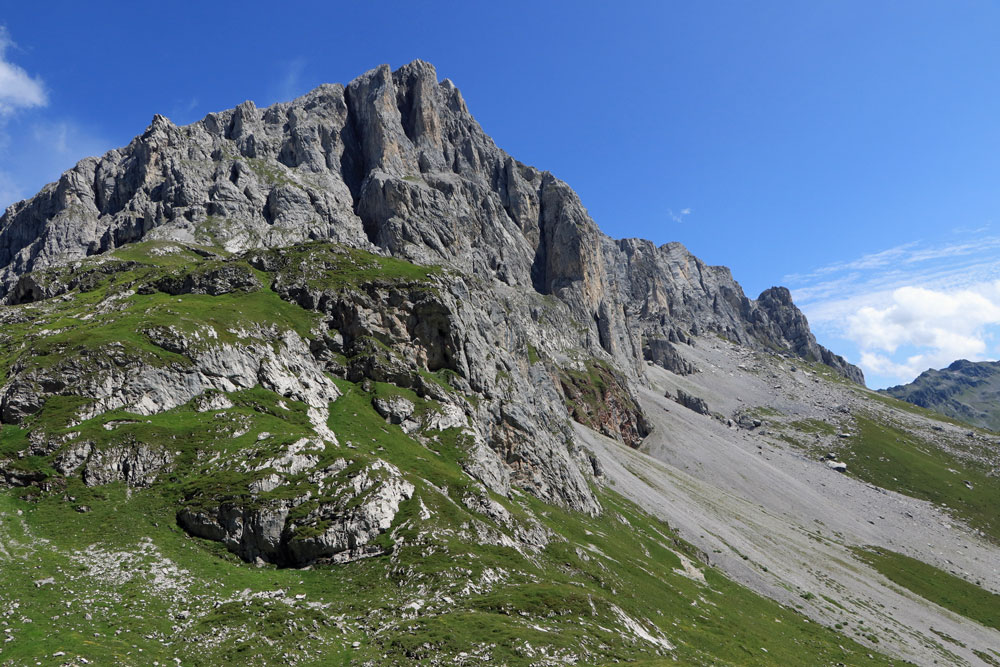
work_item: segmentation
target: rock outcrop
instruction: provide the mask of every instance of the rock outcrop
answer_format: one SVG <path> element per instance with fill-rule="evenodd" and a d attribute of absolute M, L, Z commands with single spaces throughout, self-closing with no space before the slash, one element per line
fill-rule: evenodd
<path fill-rule="evenodd" d="M 668 339 L 658 338 L 644 338 L 643 343 L 643 355 L 646 360 L 679 375 L 690 375 L 697 371 L 696 367 L 682 356 L 674 346 L 677 341 L 672 342 Z"/>
<path fill-rule="evenodd" d="M 174 327 L 152 327 L 143 332 L 153 344 L 190 362 L 156 363 L 147 355 L 137 354 L 116 341 L 91 351 L 85 356 L 66 354 L 52 365 L 16 364 L 6 384 L 0 388 L 0 418 L 4 422 L 17 424 L 41 409 L 50 396 L 56 395 L 81 397 L 86 401 L 74 414 L 73 421 L 78 422 L 111 410 L 123 409 L 139 415 L 156 414 L 183 404 L 209 391 L 232 391 L 251 388 L 259 385 L 323 411 L 339 392 L 310 353 L 307 344 L 292 331 L 244 331 L 236 343 L 217 341 L 218 334 L 207 327 L 199 331 L 186 332 Z"/>
<path fill-rule="evenodd" d="M 702 398 L 689 394 L 681 389 L 677 389 L 675 400 L 681 405 L 693 411 L 703 415 L 709 415 L 710 411 L 706 401 Z"/>
<path fill-rule="evenodd" d="M 414 488 L 392 464 L 377 460 L 359 468 L 350 461 L 339 459 L 333 465 L 314 473 L 324 490 L 332 489 L 334 498 L 312 504 L 308 510 L 292 517 L 292 513 L 309 499 L 301 498 L 268 503 L 232 501 L 206 508 L 186 507 L 178 512 L 178 523 L 193 535 L 222 542 L 232 551 L 247 561 L 261 560 L 282 565 L 301 565 L 318 562 L 344 562 L 386 553 L 386 547 L 373 543 L 377 537 L 388 530 L 402 502 L 412 496 Z"/>

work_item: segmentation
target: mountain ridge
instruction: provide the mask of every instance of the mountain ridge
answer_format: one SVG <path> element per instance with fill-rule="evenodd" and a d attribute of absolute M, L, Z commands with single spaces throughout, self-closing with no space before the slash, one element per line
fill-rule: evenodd
<path fill-rule="evenodd" d="M 986 361 L 976 362 L 960 359 L 942 369 L 927 369 L 910 383 L 894 386 L 879 391 L 885 394 L 927 408 L 971 425 L 1000 432 L 1000 361 Z"/>
<path fill-rule="evenodd" d="M 259 110 L 251 101 L 180 128 L 158 114 L 146 131 L 125 147 L 83 161 L 31 199 L 11 205 L 0 220 L 0 298 L 8 299 L 21 273 L 102 252 L 142 238 L 218 242 L 229 251 L 323 239 L 384 252 L 423 264 L 444 263 L 469 273 L 553 294 L 570 305 L 580 322 L 593 321 L 597 341 L 623 368 L 637 368 L 642 356 L 639 336 L 670 337 L 658 321 L 664 315 L 691 328 L 695 320 L 740 342 L 780 348 L 827 363 L 855 382 L 864 383 L 861 371 L 816 343 L 806 322 L 787 296 L 770 300 L 766 309 L 746 297 L 727 269 L 706 266 L 679 244 L 656 245 L 637 239 L 612 240 L 598 229 L 571 188 L 551 175 L 519 163 L 497 147 L 470 115 L 458 90 L 447 78 L 438 84 L 433 66 L 417 60 L 393 72 L 384 64 L 346 85 L 325 84 L 295 100 Z M 642 303 L 634 312 L 626 312 L 632 302 Z"/>

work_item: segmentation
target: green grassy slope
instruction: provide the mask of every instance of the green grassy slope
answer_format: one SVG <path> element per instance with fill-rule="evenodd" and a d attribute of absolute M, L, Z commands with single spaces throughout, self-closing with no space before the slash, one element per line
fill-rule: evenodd
<path fill-rule="evenodd" d="M 849 473 L 879 486 L 947 507 L 952 513 L 982 531 L 996 542 L 1000 543 L 1000 523 L 996 511 L 1000 504 L 1000 478 L 990 474 L 988 466 L 963 459 L 944 450 L 884 418 L 860 415 L 855 418 L 857 431 L 843 457 L 848 464 Z"/>
<path fill-rule="evenodd" d="M 0 458 L 6 466 L 37 472 L 39 483 L 0 490 L 0 664 L 29 664 L 50 656 L 75 664 L 245 664 L 553 664 L 573 657 L 577 664 L 889 664 L 886 658 L 734 583 L 699 562 L 698 555 L 666 526 L 607 488 L 596 490 L 605 511 L 595 518 L 554 507 L 515 489 L 510 498 L 493 495 L 462 471 L 469 441 L 458 429 L 426 430 L 415 437 L 382 419 L 371 405 L 376 396 L 401 395 L 416 403 L 418 413 L 441 409 L 435 401 L 385 383 L 355 383 L 334 379 L 343 396 L 330 404 L 329 423 L 340 445 L 324 448 L 318 468 L 344 457 L 355 467 L 379 458 L 397 466 L 415 489 L 379 541 L 385 553 L 354 562 L 296 569 L 246 564 L 219 543 L 190 537 L 177 525 L 177 510 L 234 498 L 249 503 L 309 495 L 300 512 L 323 499 L 323 489 L 306 475 L 290 476 L 284 485 L 264 494 L 248 494 L 249 484 L 270 472 L 257 466 L 312 432 L 305 405 L 259 387 L 225 394 L 232 407 L 199 412 L 196 400 L 151 417 L 115 410 L 73 424 L 80 398 L 56 395 L 22 425 L 0 425 Z M 254 267 L 253 257 L 208 257 L 178 245 L 142 244 L 118 253 L 122 271 L 98 272 L 66 296 L 6 309 L 0 375 L 5 378 L 17 367 L 41 367 L 73 356 L 100 355 L 112 344 L 153 363 L 186 364 L 185 357 L 152 344 L 143 331 L 156 324 L 192 331 L 208 328 L 238 343 L 258 324 L 312 336 L 317 316 L 280 299 L 270 286 L 275 277 Z M 129 442 L 173 452 L 173 462 L 150 487 L 86 486 L 77 472 L 64 478 L 52 467 L 59 452 L 30 454 L 30 432 L 40 429 L 63 448 L 85 441 L 98 450 Z M 279 266 L 310 264 L 322 288 L 390 278 L 425 281 L 433 271 L 322 244 L 287 251 Z M 132 288 L 232 265 L 259 280 L 260 286 L 214 296 Z M 532 547 L 524 532 L 547 536 L 544 546 Z M 74 277 L 64 272 L 50 279 L 67 282 Z"/>
<path fill-rule="evenodd" d="M 985 626 L 1000 630 L 1000 595 L 985 590 L 979 586 L 910 557 L 889 550 L 874 547 L 866 549 L 857 549 L 855 553 L 892 581 L 930 601 Z"/>

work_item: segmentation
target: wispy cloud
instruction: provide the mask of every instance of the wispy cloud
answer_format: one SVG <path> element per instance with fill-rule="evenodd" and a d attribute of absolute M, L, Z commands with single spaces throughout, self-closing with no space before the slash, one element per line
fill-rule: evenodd
<path fill-rule="evenodd" d="M 282 102 L 289 101 L 303 94 L 306 84 L 301 80 L 307 64 L 305 58 L 298 57 L 279 64 L 280 70 L 280 76 L 272 88 L 273 102 Z"/>
<path fill-rule="evenodd" d="M 96 136 L 76 123 L 68 120 L 36 122 L 32 126 L 32 135 L 36 146 L 50 154 L 52 159 L 68 168 L 72 164 L 66 164 L 66 158 L 78 160 L 88 156 L 103 154 L 108 148 L 107 140 Z"/>
<path fill-rule="evenodd" d="M 691 207 L 687 207 L 682 209 L 676 213 L 671 209 L 667 210 L 668 215 L 671 220 L 676 223 L 682 223 L 686 217 L 690 215 L 692 211 Z"/>
<path fill-rule="evenodd" d="M 807 273 L 784 277 L 818 336 L 861 365 L 876 386 L 908 381 L 927 368 L 944 366 L 959 358 L 977 360 L 997 357 L 1000 350 L 994 345 L 1000 326 L 1000 236 L 988 235 L 989 226 L 968 230 L 961 239 L 952 238 L 935 244 L 910 242 L 816 269 Z"/>
<path fill-rule="evenodd" d="M 946 245 L 938 248 L 919 249 L 911 253 L 904 261 L 909 264 L 944 258 L 963 257 L 977 255 L 1000 248 L 1000 237 L 983 237 L 971 242 Z"/>
<path fill-rule="evenodd" d="M 0 215 L 8 204 L 19 200 L 23 198 L 23 191 L 16 183 L 10 174 L 0 170 Z"/>
<path fill-rule="evenodd" d="M 1000 258 L 990 251 L 994 246 L 984 241 L 981 253 L 960 255 L 938 251 L 929 251 L 917 261 L 919 251 L 890 265 L 865 270 L 857 269 L 845 269 L 840 274 L 830 273 L 819 275 L 814 273 L 808 276 L 785 276 L 785 282 L 792 286 L 793 295 L 799 306 L 809 308 L 812 317 L 822 320 L 841 320 L 861 306 L 889 303 L 893 290 L 910 286 L 918 286 L 945 291 L 954 291 L 993 281 L 1000 278 Z"/>
<path fill-rule="evenodd" d="M 70 126 L 66 123 L 40 123 L 33 126 L 32 130 L 34 139 L 40 144 L 51 150 L 61 153 L 67 152 L 69 147 L 68 139 L 70 132 Z"/>
<path fill-rule="evenodd" d="M 8 127 L 20 110 L 44 107 L 48 104 L 48 97 L 44 83 L 39 76 L 31 76 L 21 67 L 10 61 L 8 53 L 17 48 L 5 26 L 0 25 L 0 214 L 11 203 L 25 196 L 25 189 L 15 174 L 11 148 L 11 136 L 8 132 Z M 18 173 L 23 171 L 23 163 L 17 165 Z"/>
<path fill-rule="evenodd" d="M 182 99 L 175 100 L 169 110 L 168 117 L 177 124 L 182 125 L 192 121 L 192 116 L 199 107 L 200 101 L 196 96 L 186 100 Z"/>
<path fill-rule="evenodd" d="M 16 46 L 12 40 L 5 26 L 0 26 L 0 123 L 4 117 L 20 109 L 45 106 L 48 102 L 47 96 L 43 82 L 38 76 L 32 77 L 23 68 L 7 60 L 7 51 Z"/>

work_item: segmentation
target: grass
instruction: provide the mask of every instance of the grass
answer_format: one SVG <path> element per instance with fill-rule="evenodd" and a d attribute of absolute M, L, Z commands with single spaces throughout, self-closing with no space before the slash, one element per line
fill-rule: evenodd
<path fill-rule="evenodd" d="M 901 400 L 889 395 L 875 391 L 862 389 L 865 398 L 877 401 L 889 407 L 933 420 L 954 425 L 973 430 L 981 430 L 962 421 L 932 410 Z"/>
<path fill-rule="evenodd" d="M 806 419 L 792 422 L 787 425 L 801 432 L 809 434 L 815 434 L 836 435 L 839 431 L 836 426 L 824 421 L 815 419 Z"/>
<path fill-rule="evenodd" d="M 984 651 L 973 649 L 973 653 L 985 663 L 994 667 L 1000 667 L 1000 652 L 993 651 L 994 655 L 991 655 Z"/>
<path fill-rule="evenodd" d="M 856 415 L 856 434 L 850 440 L 846 451 L 842 451 L 841 459 L 848 463 L 848 473 L 878 486 L 947 507 L 954 514 L 985 533 L 995 542 L 1000 542 L 1000 521 L 996 509 L 1000 504 L 1000 478 L 989 476 L 987 470 L 950 454 L 943 450 L 896 426 L 861 415 Z M 972 483 L 972 489 L 967 488 L 965 481 Z"/>
<path fill-rule="evenodd" d="M 184 356 L 167 350 L 151 342 L 148 331 L 173 328 L 187 333 L 212 330 L 217 341 L 236 342 L 260 328 L 290 329 L 307 338 L 317 319 L 316 315 L 283 300 L 270 288 L 212 296 L 197 294 L 169 295 L 151 288 L 135 293 L 136 288 L 153 285 L 166 278 L 180 279 L 187 273 L 207 270 L 198 254 L 187 250 L 161 255 L 153 255 L 152 250 L 165 248 L 164 244 L 149 243 L 121 251 L 129 258 L 130 270 L 119 272 L 94 272 L 101 282 L 89 285 L 86 291 L 74 291 L 71 299 L 54 299 L 22 307 L 33 312 L 30 326 L 13 328 L 8 334 L 12 339 L 0 355 L 0 374 L 6 376 L 12 366 L 20 361 L 36 368 L 50 368 L 81 355 L 111 355 L 116 358 L 128 356 L 148 364 L 190 363 Z M 52 280 L 63 279 L 64 267 L 50 272 Z M 238 260 L 232 260 L 248 273 L 253 269 Z M 108 298 L 118 296 L 118 302 L 108 308 Z M 218 260 L 209 260 L 212 267 L 218 267 Z M 84 273 L 91 266 L 85 262 Z"/>
<path fill-rule="evenodd" d="M 642 410 L 629 393 L 625 381 L 620 374 L 604 361 L 596 359 L 586 359 L 583 370 L 562 367 L 558 371 L 565 404 L 570 415 L 577 422 L 614 437 L 621 437 L 614 431 L 633 419 L 639 427 L 642 422 Z M 614 429 L 608 429 L 609 424 L 614 425 Z"/>
<path fill-rule="evenodd" d="M 263 180 L 274 185 L 300 187 L 289 175 L 290 171 L 283 167 L 272 161 L 259 158 L 241 158 L 245 163 L 249 165 L 250 169 Z"/>
<path fill-rule="evenodd" d="M 587 665 L 639 660 L 656 661 L 672 656 L 687 664 L 752 664 L 837 662 L 887 664 L 885 659 L 835 634 L 699 565 L 706 584 L 679 575 L 682 556 L 697 563 L 697 553 L 663 524 L 607 489 L 598 492 L 606 513 L 594 518 L 551 506 L 525 494 L 517 501 L 492 495 L 520 522 L 534 516 L 559 537 L 534 556 L 481 539 L 464 527 L 474 520 L 503 533 L 509 529 L 463 506 L 461 498 L 477 487 L 460 469 L 464 450 L 456 433 L 427 433 L 425 446 L 380 418 L 370 404 L 374 395 L 407 394 L 396 387 L 376 385 L 370 393 L 355 384 L 339 381 L 343 396 L 331 405 L 330 424 L 344 446 L 328 453 L 360 460 L 376 455 L 400 467 L 417 488 L 414 499 L 404 503 L 386 540 L 395 545 L 391 555 L 308 571 L 248 567 L 216 543 L 188 538 L 173 521 L 178 501 L 190 487 L 206 493 L 232 493 L 247 481 L 227 480 L 219 471 L 260 448 L 281 450 L 275 443 L 258 444 L 256 433 L 268 430 L 276 443 L 293 437 L 304 427 L 304 407 L 259 388 L 229 395 L 233 409 L 198 414 L 186 406 L 150 418 L 112 412 L 79 425 L 81 437 L 115 440 L 127 432 L 150 443 L 168 443 L 182 452 L 175 470 L 149 489 L 128 489 L 120 483 L 90 489 L 72 477 L 60 493 L 42 494 L 29 503 L 9 491 L 0 493 L 0 543 L 14 559 L 0 558 L 0 602 L 20 600 L 17 616 L 10 619 L 15 641 L 0 646 L 0 661 L 19 663 L 62 650 L 99 662 L 147 664 L 181 658 L 185 664 L 215 664 L 237 660 L 255 666 L 293 659 L 303 664 L 347 664 L 366 659 L 395 664 L 484 651 L 498 664 L 528 664 L 541 646 L 549 656 L 587 653 Z M 668 652 L 621 630 L 617 609 L 676 647 Z M 211 425 L 252 420 L 251 432 L 230 440 Z M 418 615 L 402 613 L 403 605 L 419 597 L 428 602 Z M 167 584 L 184 583 L 179 591 L 163 585 L 164 562 L 183 574 L 166 575 Z M 199 450 L 220 453 L 210 466 Z M 454 601 L 428 600 L 426 590 Z M 55 581 L 36 588 L 32 582 L 50 577 Z M 82 504 L 92 509 L 83 515 L 73 509 Z M 421 505 L 433 514 L 420 521 Z M 104 425 L 132 420 L 109 431 Z M 503 584 L 478 584 L 493 577 Z"/>
<path fill-rule="evenodd" d="M 28 446 L 28 430 L 20 427 L 14 424 L 0 424 L 0 458 L 14 455 Z"/>
<path fill-rule="evenodd" d="M 433 434 L 427 447 L 417 444 L 396 425 L 388 424 L 371 406 L 372 399 L 377 396 L 400 395 L 415 403 L 417 414 L 434 409 L 435 403 L 418 397 L 411 391 L 383 383 L 373 383 L 374 391 L 370 393 L 363 390 L 360 385 L 337 379 L 337 385 L 344 394 L 331 405 L 328 424 L 342 442 L 349 442 L 360 451 L 379 456 L 419 478 L 449 490 L 450 496 L 460 499 L 461 491 L 472 482 L 461 471 L 460 465 L 466 454 L 463 437 L 454 429 Z"/>
<path fill-rule="evenodd" d="M 963 579 L 908 556 L 879 547 L 867 547 L 854 549 L 856 555 L 892 581 L 929 601 L 985 626 L 1000 630 L 1000 595 L 988 591 Z"/>
<path fill-rule="evenodd" d="M 528 359 L 529 364 L 533 365 L 539 362 L 541 358 L 538 351 L 531 343 L 526 343 L 526 351 Z"/>
<path fill-rule="evenodd" d="M 334 380 L 343 395 L 329 406 L 328 424 L 339 444 L 324 447 L 312 472 L 285 476 L 285 483 L 270 493 L 250 494 L 250 483 L 275 471 L 269 462 L 302 437 L 314 436 L 305 405 L 259 387 L 225 394 L 232 407 L 200 412 L 195 401 L 149 417 L 115 409 L 69 427 L 87 398 L 55 394 L 24 425 L 0 427 L 0 456 L 42 473 L 48 489 L 0 489 L 0 619 L 12 640 L 0 643 L 0 664 L 32 664 L 63 650 L 67 661 L 125 665 L 182 664 L 404 664 L 458 661 L 462 652 L 480 662 L 516 665 L 578 656 L 580 664 L 774 664 L 888 664 L 888 659 L 748 590 L 698 562 L 698 554 L 668 527 L 607 488 L 594 489 L 605 513 L 594 517 L 555 507 L 517 489 L 509 499 L 490 492 L 463 472 L 471 437 L 459 427 L 410 435 L 381 418 L 372 407 L 374 398 L 400 396 L 414 403 L 416 419 L 442 407 L 432 399 L 389 384 Z M 94 273 L 68 297 L 18 307 L 25 318 L 4 329 L 0 368 L 5 374 L 15 362 L 38 369 L 102 354 L 150 364 L 190 364 L 187 353 L 157 347 L 146 333 L 152 326 L 216 332 L 217 339 L 240 344 L 258 326 L 310 336 L 318 316 L 280 298 L 274 286 L 296 284 L 322 290 L 365 289 L 388 282 L 413 294 L 433 289 L 437 269 L 325 244 L 224 256 L 177 244 L 137 244 L 117 252 L 128 271 Z M 414 487 L 413 497 L 402 502 L 389 530 L 375 540 L 384 553 L 357 562 L 300 569 L 251 566 L 214 541 L 191 538 L 176 523 L 180 508 L 211 509 L 225 503 L 249 509 L 298 502 L 289 515 L 299 539 L 321 533 L 336 519 L 311 514 L 320 504 L 337 502 L 349 476 L 377 458 L 393 464 Z M 61 452 L 86 443 L 95 450 L 139 446 L 169 454 L 170 461 L 148 488 L 126 486 L 122 481 L 89 488 L 78 470 L 62 477 L 53 466 Z M 170 296 L 150 287 L 166 277 L 176 279 L 232 265 L 259 277 L 260 288 L 215 296 L 189 294 Z M 616 398 L 619 381 L 610 367 L 591 360 L 577 376 L 580 401 L 594 408 Z M 56 449 L 50 454 L 17 458 L 29 444 L 29 430 L 41 428 Z M 529 532 L 550 535 L 546 545 L 534 548 L 518 537 Z M 423 376 L 450 389 L 450 370 Z M 321 472 L 341 458 L 348 466 L 338 472 Z M 654 642 L 627 629 L 626 617 Z"/>
<path fill-rule="evenodd" d="M 312 288 L 324 290 L 336 290 L 369 283 L 382 284 L 389 282 L 421 284 L 427 285 L 432 277 L 443 272 L 440 267 L 419 265 L 399 259 L 323 242 L 311 242 L 289 248 L 255 251 L 248 254 L 272 267 L 277 279 L 283 283 L 300 282 Z"/>

